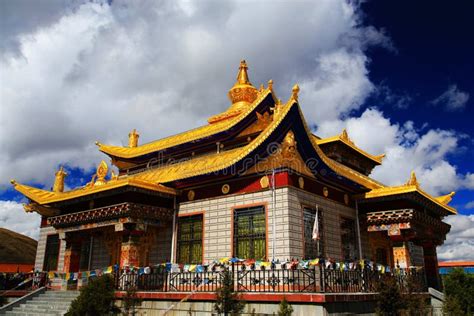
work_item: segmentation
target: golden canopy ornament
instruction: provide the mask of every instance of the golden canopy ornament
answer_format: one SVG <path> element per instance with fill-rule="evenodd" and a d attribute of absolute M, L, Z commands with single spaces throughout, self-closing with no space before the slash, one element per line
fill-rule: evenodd
<path fill-rule="evenodd" d="M 63 192 L 64 190 L 64 186 L 65 178 L 67 175 L 67 174 L 64 170 L 62 165 L 59 170 L 55 173 L 55 179 L 53 187 L 53 191 L 56 192 Z"/>
<path fill-rule="evenodd" d="M 248 67 L 246 62 L 247 61 L 243 60 L 240 62 L 239 71 L 237 76 L 237 80 L 233 87 L 229 90 L 228 95 L 232 105 L 229 110 L 234 111 L 243 110 L 250 104 L 254 102 L 257 97 L 258 90 L 252 85 L 249 79 L 247 71 Z"/>

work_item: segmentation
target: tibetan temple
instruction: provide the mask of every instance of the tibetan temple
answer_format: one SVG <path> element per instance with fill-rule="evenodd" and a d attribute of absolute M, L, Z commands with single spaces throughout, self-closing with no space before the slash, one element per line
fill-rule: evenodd
<path fill-rule="evenodd" d="M 94 176 L 87 185 L 66 191 L 64 183 L 67 175 L 63 167 L 57 172 L 52 191 L 32 187 L 12 180 L 13 187 L 30 200 L 25 206 L 26 212 L 37 212 L 42 216 L 40 236 L 35 265 L 36 270 L 66 272 L 88 271 L 112 265 L 144 267 L 167 262 L 189 264 L 201 264 L 227 257 L 262 260 L 298 258 L 303 259 L 326 258 L 336 261 L 367 259 L 393 268 L 424 267 L 429 286 L 438 287 L 437 246 L 442 244 L 451 227 L 442 221 L 445 216 L 456 214 L 456 210 L 448 205 L 455 192 L 435 198 L 423 190 L 414 173 L 407 175 L 407 183 L 396 186 L 387 186 L 371 178 L 370 172 L 383 162 L 384 155 L 373 155 L 356 146 L 345 129 L 335 137 L 322 138 L 312 133 L 298 103 L 299 86 L 295 85 L 288 100 L 284 102 L 277 98 L 271 79 L 266 86 L 254 87 L 249 80 L 247 64 L 241 61 L 235 85 L 228 92 L 231 105 L 227 110 L 209 118 L 205 125 L 179 134 L 144 144 L 139 144 L 139 135 L 135 129 L 129 135 L 129 144 L 125 147 L 96 143 L 98 149 L 110 158 L 110 163 L 118 169 L 118 173 L 110 171 L 107 162 L 101 161 Z"/>

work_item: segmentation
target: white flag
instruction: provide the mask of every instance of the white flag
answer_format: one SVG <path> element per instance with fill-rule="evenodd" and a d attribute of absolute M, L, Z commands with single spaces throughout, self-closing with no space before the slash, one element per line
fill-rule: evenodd
<path fill-rule="evenodd" d="M 319 228 L 319 214 L 318 206 L 316 206 L 316 210 L 315 219 L 313 227 L 312 238 L 314 240 L 318 240 L 320 239 Z"/>

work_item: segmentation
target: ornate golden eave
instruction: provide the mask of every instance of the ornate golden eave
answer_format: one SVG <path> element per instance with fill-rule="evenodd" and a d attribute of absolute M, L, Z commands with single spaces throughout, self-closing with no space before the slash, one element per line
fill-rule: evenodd
<path fill-rule="evenodd" d="M 369 159 L 375 163 L 377 165 L 381 165 L 382 161 L 385 156 L 385 154 L 377 155 L 372 155 L 363 150 L 356 146 L 354 142 L 350 139 L 346 130 L 347 129 L 344 129 L 341 134 L 336 136 L 325 138 L 320 138 L 314 135 L 312 136 L 315 138 L 318 145 L 321 145 L 334 142 L 340 142 L 354 150 L 363 156 Z"/>
<path fill-rule="evenodd" d="M 105 145 L 97 141 L 96 144 L 102 152 L 111 156 L 126 159 L 130 159 L 178 145 L 202 138 L 211 136 L 211 135 L 225 131 L 237 124 L 253 112 L 256 107 L 270 94 L 272 94 L 272 90 L 268 88 L 263 90 L 259 93 L 257 98 L 247 109 L 236 116 L 227 120 L 222 120 L 218 122 L 193 129 L 186 132 L 175 135 L 135 147 L 125 147 Z"/>
<path fill-rule="evenodd" d="M 452 214 L 457 214 L 456 209 L 448 205 L 452 197 L 456 193 L 452 192 L 450 194 L 438 197 L 434 197 L 421 189 L 414 172 L 412 172 L 409 180 L 405 184 L 398 186 L 392 186 L 375 189 L 360 195 L 356 198 L 367 200 L 383 197 L 393 196 L 398 195 L 410 193 L 417 193 L 419 194 L 428 200 L 436 204 L 443 209 Z"/>
<path fill-rule="evenodd" d="M 123 178 L 109 181 L 101 185 L 93 186 L 85 186 L 74 190 L 63 192 L 57 192 L 40 189 L 18 183 L 13 180 L 11 181 L 15 189 L 31 200 L 40 205 L 45 205 L 57 202 L 75 199 L 76 198 L 85 196 L 122 187 L 129 186 L 146 189 L 153 191 L 175 195 L 177 194 L 176 190 L 162 185 L 152 183 L 139 179 L 127 177 L 128 178 Z"/>

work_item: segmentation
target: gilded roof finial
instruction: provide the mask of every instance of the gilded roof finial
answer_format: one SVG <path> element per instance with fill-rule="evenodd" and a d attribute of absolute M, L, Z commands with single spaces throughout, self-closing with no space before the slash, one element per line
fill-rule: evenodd
<path fill-rule="evenodd" d="M 453 190 L 452 192 L 446 195 L 434 198 L 437 200 L 441 203 L 446 205 L 450 203 L 452 199 L 455 194 L 455 193 Z"/>
<path fill-rule="evenodd" d="M 105 177 L 107 176 L 108 171 L 108 167 L 107 163 L 103 160 L 102 160 L 97 168 L 96 175 L 95 174 L 96 179 L 94 185 L 102 185 L 106 183 Z"/>
<path fill-rule="evenodd" d="M 53 192 L 63 192 L 64 190 L 64 181 L 67 174 L 64 170 L 63 166 L 61 166 L 59 170 L 55 173 L 55 179 L 53 187 Z"/>
<path fill-rule="evenodd" d="M 130 148 L 137 147 L 138 145 L 139 134 L 137 133 L 136 129 L 133 129 L 129 134 L 129 146 Z"/>
<path fill-rule="evenodd" d="M 350 138 L 346 129 L 345 127 L 342 132 L 339 137 L 340 137 L 341 140 L 348 142 L 352 144 L 354 144 L 354 143 Z"/>
<path fill-rule="evenodd" d="M 273 90 L 273 81 L 271 78 L 268 82 L 268 88 L 269 90 Z"/>
<path fill-rule="evenodd" d="M 253 86 L 249 80 L 248 73 L 247 71 L 248 67 L 246 61 L 242 60 L 239 67 L 239 71 L 237 75 L 237 80 L 233 87 L 229 91 L 228 95 L 232 103 L 232 107 L 228 111 L 237 112 L 243 110 L 257 98 L 257 94 L 258 90 Z"/>
<path fill-rule="evenodd" d="M 411 178 L 407 181 L 406 185 L 409 186 L 414 186 L 419 187 L 419 183 L 416 176 L 415 171 L 412 171 L 410 177 Z"/>
<path fill-rule="evenodd" d="M 247 71 L 248 67 L 245 60 L 241 60 L 237 77 L 237 84 L 251 84 L 249 80 Z"/>
<path fill-rule="evenodd" d="M 298 96 L 300 89 L 298 84 L 295 84 L 292 89 L 292 98 L 293 100 L 298 101 Z"/>

